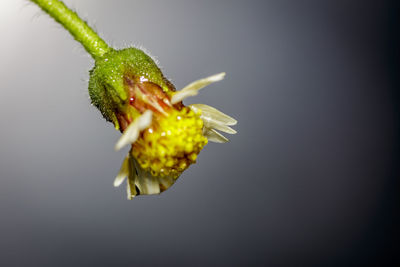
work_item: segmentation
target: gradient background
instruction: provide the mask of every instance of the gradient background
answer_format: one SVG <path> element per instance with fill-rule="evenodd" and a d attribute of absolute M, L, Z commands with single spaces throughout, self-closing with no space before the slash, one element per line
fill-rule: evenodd
<path fill-rule="evenodd" d="M 105 39 L 118 47 L 134 44 L 141 45 L 156 55 L 165 73 L 179 89 L 196 79 L 222 71 L 228 72 L 226 80 L 211 86 L 186 103 L 202 102 L 216 107 L 238 119 L 237 133 L 228 144 L 210 144 L 200 155 L 198 163 L 185 172 L 174 186 L 160 196 L 142 197 L 127 202 L 124 188 L 113 189 L 112 184 L 126 151 L 116 152 L 112 148 L 120 135 L 89 103 L 87 88 L 88 71 L 94 64 L 80 46 L 58 25 L 25 0 L 1 0 L 0 5 L 0 124 L 0 266 L 109 266 L 174 265 L 197 266 L 222 265 L 335 265 L 399 263 L 399 146 L 400 121 L 399 104 L 399 5 L 392 1 L 226 1 L 205 0 L 65 1 L 98 28 Z"/>

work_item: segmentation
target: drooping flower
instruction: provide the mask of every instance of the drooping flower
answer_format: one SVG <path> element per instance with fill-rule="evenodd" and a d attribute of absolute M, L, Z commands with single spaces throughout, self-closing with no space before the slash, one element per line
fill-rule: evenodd
<path fill-rule="evenodd" d="M 236 124 L 236 120 L 212 107 L 202 104 L 197 104 L 186 106 L 182 103 L 183 99 L 197 94 L 200 89 L 214 82 L 224 79 L 225 73 L 217 74 L 194 82 L 179 91 L 165 78 L 153 60 L 141 50 L 136 48 L 128 48 L 119 51 L 115 50 L 105 55 L 103 61 L 97 61 L 95 66 L 91 73 L 89 84 L 89 92 L 94 105 L 98 107 L 106 119 L 113 122 L 116 128 L 123 133 L 114 148 L 118 150 L 127 145 L 131 147 L 114 182 L 114 186 L 119 186 L 127 177 L 128 199 L 138 195 L 157 194 L 166 190 L 173 184 L 183 171 L 196 162 L 197 156 L 208 141 L 221 142 L 229 141 L 217 131 L 233 134 L 237 132 L 228 126 Z M 138 62 L 143 63 L 139 67 Z"/>
<path fill-rule="evenodd" d="M 212 83 L 222 80 L 226 73 L 217 74 L 194 82 L 179 91 L 167 80 L 151 57 L 141 50 L 133 47 L 119 50 L 110 47 L 75 13 L 58 0 L 30 0 L 39 6 L 70 32 L 75 39 L 80 42 L 95 61 L 95 67 L 90 71 L 89 94 L 93 105 L 99 109 L 105 119 L 113 123 L 116 129 L 123 133 L 115 146 L 116 151 L 127 145 L 131 147 L 114 182 L 114 186 L 118 186 L 127 178 L 128 199 L 138 195 L 157 194 L 166 190 L 173 184 L 183 171 L 196 161 L 198 155 L 204 146 L 210 141 L 223 143 L 229 140 L 217 131 L 233 134 L 237 132 L 228 126 L 236 125 L 236 120 L 212 107 L 202 104 L 196 104 L 185 106 L 181 101 L 188 97 L 196 95 L 200 89 Z"/>

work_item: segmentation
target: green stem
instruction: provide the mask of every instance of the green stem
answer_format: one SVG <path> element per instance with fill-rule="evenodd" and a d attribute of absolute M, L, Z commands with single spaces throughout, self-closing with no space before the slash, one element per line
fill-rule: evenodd
<path fill-rule="evenodd" d="M 87 52 L 95 59 L 100 58 L 106 53 L 112 49 L 107 45 L 105 41 L 101 39 L 95 31 L 73 11 L 68 8 L 64 3 L 58 0 L 30 0 L 37 4 L 41 9 L 47 13 L 63 26 L 64 28 L 68 30 L 75 39 L 82 44 Z"/>

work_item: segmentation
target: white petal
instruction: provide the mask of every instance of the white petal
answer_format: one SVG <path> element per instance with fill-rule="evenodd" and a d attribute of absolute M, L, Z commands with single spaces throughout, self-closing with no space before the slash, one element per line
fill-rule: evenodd
<path fill-rule="evenodd" d="M 221 124 L 215 123 L 214 121 L 210 120 L 208 124 L 210 126 L 205 126 L 208 128 L 212 128 L 216 130 L 217 130 L 230 134 L 236 134 L 237 132 L 237 131 L 228 126 Z M 202 117 L 203 121 L 205 121 L 204 118 L 203 119 Z"/>
<path fill-rule="evenodd" d="M 136 192 L 134 193 L 131 192 L 131 189 L 129 181 L 127 179 L 127 188 L 126 186 L 127 194 L 127 198 L 128 200 L 132 200 L 136 195 Z"/>
<path fill-rule="evenodd" d="M 141 195 L 145 195 L 158 194 L 160 193 L 160 186 L 158 178 L 153 176 L 150 172 L 143 170 L 137 162 L 135 160 L 135 165 L 138 171 L 138 176 L 135 182 L 135 183 L 139 190 Z"/>
<path fill-rule="evenodd" d="M 161 192 L 166 190 L 170 187 L 175 183 L 176 179 L 175 179 L 171 177 L 167 176 L 168 177 L 160 177 L 158 178 L 160 186 L 160 188 Z"/>
<path fill-rule="evenodd" d="M 211 129 L 206 129 L 205 127 L 204 135 L 209 141 L 219 143 L 225 143 L 229 141 L 226 137 L 216 131 L 217 130 Z"/>
<path fill-rule="evenodd" d="M 195 112 L 196 112 L 201 109 L 201 116 L 203 116 L 211 119 L 214 121 L 216 121 L 221 124 L 232 126 L 237 124 L 237 120 L 220 111 L 213 107 L 203 104 L 193 104 L 188 106 Z"/>
<path fill-rule="evenodd" d="M 203 88 L 210 84 L 221 80 L 225 77 L 226 73 L 222 72 L 223 73 L 216 74 L 193 82 L 182 89 L 182 90 L 178 91 L 172 96 L 171 101 L 172 104 L 175 104 L 190 96 L 192 96 L 197 95 L 198 91 Z"/>
<path fill-rule="evenodd" d="M 138 193 L 137 194 L 135 183 L 137 179 L 137 177 L 136 170 L 134 170 L 128 178 L 127 181 L 127 198 L 130 200 L 135 197 Z M 133 165 L 133 162 L 132 163 Z"/>
<path fill-rule="evenodd" d="M 129 174 L 129 156 L 127 156 L 124 160 L 122 164 L 119 172 L 114 181 L 113 185 L 116 187 L 120 186 L 125 179 Z"/>
<path fill-rule="evenodd" d="M 152 112 L 151 110 L 147 110 L 137 119 L 139 119 L 138 123 L 139 127 L 140 132 L 141 131 L 147 128 L 151 124 L 152 120 Z"/>
<path fill-rule="evenodd" d="M 210 84 L 216 82 L 223 80 L 226 74 L 227 73 L 223 72 L 201 79 L 197 80 L 188 85 L 181 90 L 193 90 L 191 89 L 197 90 L 201 89 Z"/>
<path fill-rule="evenodd" d="M 150 110 L 146 110 L 145 112 L 134 121 L 127 127 L 118 141 L 115 146 L 115 150 L 119 150 L 126 145 L 134 143 L 137 139 L 139 135 L 140 131 L 141 131 L 149 127 L 152 121 L 152 113 Z"/>
<path fill-rule="evenodd" d="M 119 150 L 126 145 L 132 143 L 137 140 L 137 139 L 139 135 L 139 131 L 138 122 L 136 121 L 134 121 L 127 127 L 123 133 L 120 138 L 117 142 L 115 146 L 115 150 Z M 141 118 L 139 117 L 137 120 L 138 120 Z"/>
<path fill-rule="evenodd" d="M 137 190 L 136 189 L 136 184 L 135 186 L 138 176 L 136 170 L 134 159 L 131 155 L 132 149 L 131 149 L 128 155 L 129 159 L 128 170 L 129 168 L 129 173 L 127 181 L 127 198 L 130 200 L 138 194 Z"/>
<path fill-rule="evenodd" d="M 203 120 L 204 126 L 205 128 L 214 129 L 230 134 L 236 134 L 237 132 L 237 131 L 226 125 L 222 122 L 214 119 L 213 117 L 208 117 L 203 115 L 203 114 L 199 117 Z"/>
<path fill-rule="evenodd" d="M 172 96 L 171 101 L 172 104 L 175 104 L 190 96 L 194 96 L 198 94 L 198 91 L 196 90 L 186 90 L 184 91 L 182 90 L 177 92 Z"/>

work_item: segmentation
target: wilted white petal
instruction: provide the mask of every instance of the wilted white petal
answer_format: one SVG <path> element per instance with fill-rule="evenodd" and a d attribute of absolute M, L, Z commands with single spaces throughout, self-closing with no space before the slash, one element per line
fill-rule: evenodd
<path fill-rule="evenodd" d="M 120 186 L 127 176 L 128 176 L 129 172 L 129 156 L 127 156 L 124 160 L 121 166 L 120 170 L 113 183 L 114 187 L 116 187 Z"/>
<path fill-rule="evenodd" d="M 201 79 L 197 80 L 191 83 L 182 89 L 183 90 L 193 90 L 191 89 L 197 90 L 201 89 L 210 84 L 216 82 L 220 81 L 225 78 L 226 73 L 224 72 L 223 72 Z"/>
<path fill-rule="evenodd" d="M 135 166 L 134 159 L 131 155 L 131 150 L 128 155 L 129 159 L 128 163 L 128 167 L 129 173 L 127 181 L 127 198 L 130 200 L 135 197 L 138 193 L 136 189 L 135 182 L 136 184 L 137 176 L 136 168 Z"/>
<path fill-rule="evenodd" d="M 139 130 L 141 131 L 147 128 L 151 124 L 152 120 L 152 111 L 150 110 L 146 110 L 138 119 Z"/>
<path fill-rule="evenodd" d="M 172 96 L 171 101 L 172 104 L 175 104 L 190 96 L 194 96 L 198 94 L 198 90 L 186 90 L 184 91 L 182 90 L 177 92 Z"/>
<path fill-rule="evenodd" d="M 138 193 L 137 193 L 135 184 L 137 176 L 135 172 L 133 175 L 136 178 L 134 179 L 127 179 L 127 198 L 130 200 L 134 198 Z"/>
<path fill-rule="evenodd" d="M 213 129 L 209 129 L 205 128 L 204 132 L 204 136 L 210 141 L 218 143 L 225 143 L 229 141 L 229 139 L 228 139 L 224 136 L 215 130 Z"/>
<path fill-rule="evenodd" d="M 141 131 L 149 127 L 152 121 L 152 111 L 148 110 L 147 110 L 128 126 L 123 133 L 118 141 L 115 146 L 115 150 L 119 150 L 126 145 L 134 143 L 137 139 L 139 135 L 140 131 Z"/>
<path fill-rule="evenodd" d="M 209 118 L 220 123 L 221 124 L 232 126 L 237 124 L 237 120 L 220 111 L 213 107 L 203 104 L 193 104 L 188 106 L 195 112 L 196 112 L 201 109 L 201 111 L 202 116 Z"/>
<path fill-rule="evenodd" d="M 132 200 L 137 194 L 136 188 L 135 185 L 135 181 L 133 181 L 129 179 L 127 181 L 127 198 L 128 200 Z"/>
<path fill-rule="evenodd" d="M 160 185 L 158 179 L 150 174 L 149 172 L 144 173 L 140 174 L 139 174 L 135 184 L 137 185 L 140 191 L 140 194 L 146 195 L 159 194 L 160 192 Z"/>
<path fill-rule="evenodd" d="M 132 193 L 130 184 L 128 180 L 127 181 L 127 188 L 126 186 L 127 194 L 127 199 L 130 200 L 131 200 L 137 195 L 135 191 L 135 193 Z M 135 190 L 136 192 L 136 189 Z"/>
<path fill-rule="evenodd" d="M 161 193 L 162 192 L 166 190 L 170 187 L 175 183 L 176 179 L 175 179 L 171 177 L 167 176 L 168 177 L 160 177 L 158 178 L 160 186 Z"/>
<path fill-rule="evenodd" d="M 197 95 L 198 91 L 203 88 L 210 84 L 221 80 L 225 77 L 226 73 L 222 72 L 223 73 L 216 74 L 193 82 L 182 89 L 182 90 L 178 91 L 172 96 L 171 101 L 172 104 L 175 104 L 190 96 L 192 96 Z"/>
<path fill-rule="evenodd" d="M 153 176 L 150 172 L 143 170 L 137 162 L 135 160 L 135 165 L 138 171 L 138 176 L 135 182 L 135 183 L 139 190 L 141 195 L 145 195 L 158 194 L 160 193 L 160 186 L 158 178 Z"/>
<path fill-rule="evenodd" d="M 237 131 L 228 126 L 221 124 L 213 122 L 215 121 L 210 120 L 207 124 L 210 126 L 206 126 L 206 123 L 204 123 L 205 127 L 210 128 L 215 128 L 213 129 L 217 130 L 230 134 L 236 134 L 237 132 Z M 204 122 L 205 122 L 204 118 L 202 118 Z"/>
<path fill-rule="evenodd" d="M 139 135 L 139 131 L 138 122 L 136 121 L 134 121 L 127 127 L 123 133 L 120 138 L 117 142 L 115 146 L 115 150 L 119 150 L 126 145 L 132 143 L 137 140 L 137 139 Z M 139 117 L 137 120 L 138 120 L 141 118 Z"/>

